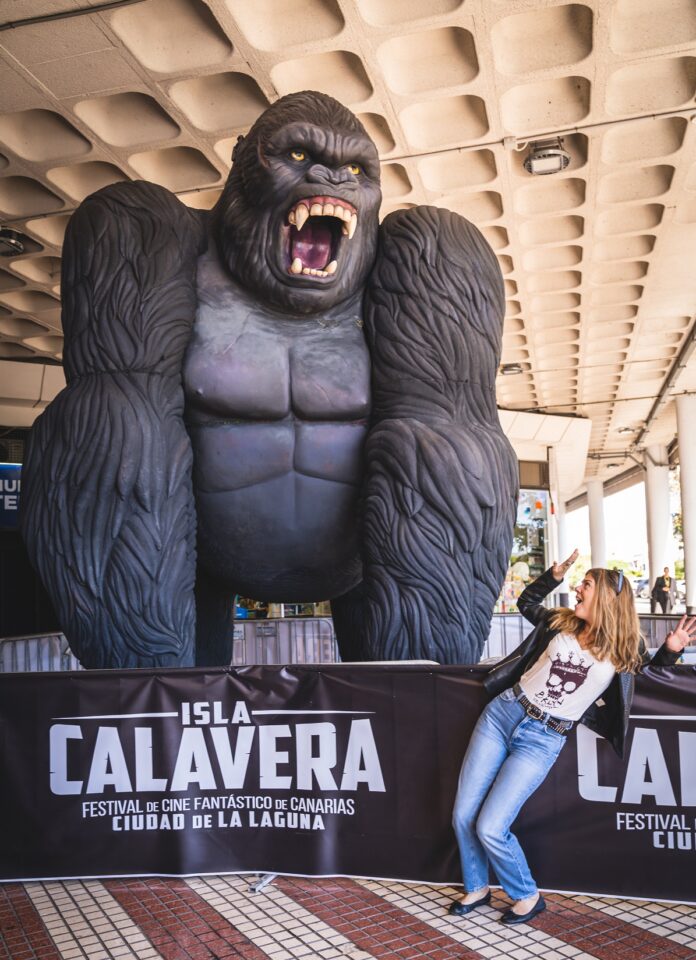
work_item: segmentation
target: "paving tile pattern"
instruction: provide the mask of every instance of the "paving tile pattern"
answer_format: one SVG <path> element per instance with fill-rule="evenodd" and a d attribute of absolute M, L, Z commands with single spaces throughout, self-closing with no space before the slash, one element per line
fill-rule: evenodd
<path fill-rule="evenodd" d="M 165 960 L 225 960 L 235 958 L 243 960 L 266 960 L 267 955 L 202 899 L 182 880 L 156 879 L 109 880 L 105 885 L 114 898 L 140 927 Z"/>
<path fill-rule="evenodd" d="M 548 909 L 531 923 L 508 929 L 498 921 L 509 901 L 500 891 L 494 891 L 491 904 L 464 918 L 449 917 L 447 907 L 461 892 L 453 888 L 360 879 L 280 877 L 259 892 L 252 891 L 253 878 L 233 875 L 183 879 L 141 878 L 0 884 L 0 960 L 282 960 L 500 960 L 696 960 L 696 907 L 585 896 L 546 895 Z"/>
<path fill-rule="evenodd" d="M 350 879 L 336 878 L 324 880 L 319 886 L 314 880 L 302 878 L 283 878 L 278 881 L 282 890 L 304 907 L 332 925 L 351 940 L 355 945 L 381 960 L 410 960 L 417 957 L 426 957 L 430 960 L 446 960 L 457 955 L 462 960 L 479 960 L 480 954 L 464 948 L 453 939 L 392 903 L 386 902 L 374 892 Z"/>
<path fill-rule="evenodd" d="M 45 925 L 63 960 L 77 960 L 82 957 L 91 960 L 110 960 L 111 956 L 123 960 L 162 960 L 161 956 L 149 943 L 139 928 L 98 881 L 71 880 L 64 883 L 35 883 L 26 885 L 26 890 L 41 920 Z"/>
<path fill-rule="evenodd" d="M 687 960 L 694 957 L 694 950 L 670 941 L 662 936 L 635 926 L 626 920 L 606 914 L 585 903 L 571 902 L 570 906 L 566 905 L 568 898 L 550 894 L 547 900 L 549 909 L 538 918 L 535 926 L 547 933 L 553 934 L 567 943 L 580 946 L 599 960 L 665 960 Z"/>
<path fill-rule="evenodd" d="M 301 958 L 308 960 L 369 960 L 369 955 L 358 950 L 352 941 L 336 928 L 302 906 L 286 894 L 278 883 L 267 886 L 261 895 L 254 893 L 248 880 L 238 876 L 192 878 L 187 882 L 196 892 L 258 946 L 267 951 L 273 951 L 273 960 L 293 960 Z"/>
<path fill-rule="evenodd" d="M 61 956 L 56 948 L 40 915 L 23 886 L 18 884 L 0 885 L 0 960 L 33 960 L 39 956 L 42 960 L 61 960 Z"/>

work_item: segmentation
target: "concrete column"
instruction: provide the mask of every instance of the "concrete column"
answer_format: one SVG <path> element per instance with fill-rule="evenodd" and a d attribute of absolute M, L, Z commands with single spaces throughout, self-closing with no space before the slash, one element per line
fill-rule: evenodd
<path fill-rule="evenodd" d="M 568 542 L 568 538 L 566 518 L 566 511 L 564 499 L 559 495 L 558 499 L 555 503 L 556 510 L 557 526 L 558 558 L 559 562 L 565 560 L 571 551 L 571 547 Z"/>
<path fill-rule="evenodd" d="M 646 449 L 644 459 L 646 469 L 645 484 L 649 579 L 651 589 L 657 576 L 662 576 L 664 567 L 671 566 L 672 556 L 671 542 L 672 538 L 669 496 L 669 472 L 667 447 L 660 445 L 654 445 Z"/>
<path fill-rule="evenodd" d="M 605 523 L 603 503 L 604 498 L 603 491 L 603 482 L 596 478 L 587 481 L 587 495 L 589 518 L 591 554 L 591 562 L 593 567 L 599 567 L 603 568 L 607 566 L 607 553 Z"/>
<path fill-rule="evenodd" d="M 552 502 L 554 507 L 554 513 L 549 519 L 549 563 L 554 561 L 561 562 L 566 559 L 570 551 L 567 544 L 567 536 L 565 504 L 560 493 L 559 484 L 558 456 L 556 447 L 548 447 L 548 459 Z M 564 580 L 554 598 L 553 603 L 560 606 L 569 606 L 568 582 Z"/>
<path fill-rule="evenodd" d="M 686 590 L 686 607 L 688 613 L 693 614 L 696 610 L 696 422 L 696 395 L 683 395 L 676 398 L 680 475 Z"/>
<path fill-rule="evenodd" d="M 558 495 L 558 499 L 554 501 L 556 512 L 556 530 L 558 561 L 561 562 L 567 558 L 571 550 L 568 541 L 565 503 L 561 495 Z M 562 606 L 569 606 L 569 596 L 567 580 L 564 580 L 559 595 L 559 604 Z"/>

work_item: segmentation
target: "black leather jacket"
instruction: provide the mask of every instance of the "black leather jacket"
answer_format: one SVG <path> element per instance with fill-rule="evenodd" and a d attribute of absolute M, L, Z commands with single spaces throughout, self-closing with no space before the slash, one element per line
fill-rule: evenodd
<path fill-rule="evenodd" d="M 558 632 L 549 626 L 549 621 L 555 610 L 542 606 L 541 601 L 558 586 L 558 582 L 553 576 L 551 570 L 547 571 L 527 586 L 518 599 L 518 607 L 523 616 L 535 625 L 534 629 L 516 649 L 492 668 L 483 681 L 487 691 L 492 697 L 513 686 L 546 649 L 551 640 Z M 634 676 L 629 673 L 616 673 L 610 685 L 599 700 L 590 705 L 580 721 L 590 729 L 610 741 L 618 756 L 623 757 L 625 740 L 634 688 Z M 648 663 L 661 666 L 674 664 L 680 655 L 672 652 L 663 644 L 652 659 L 642 646 L 643 666 Z"/>

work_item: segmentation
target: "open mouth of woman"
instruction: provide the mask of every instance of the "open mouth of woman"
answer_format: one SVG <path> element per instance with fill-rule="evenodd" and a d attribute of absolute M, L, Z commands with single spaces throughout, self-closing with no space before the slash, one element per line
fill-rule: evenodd
<path fill-rule="evenodd" d="M 352 205 L 336 197 L 316 196 L 301 199 L 288 211 L 287 218 L 288 233 L 286 250 L 288 271 L 292 276 L 303 277 L 329 278 L 335 275 L 340 265 L 340 254 L 344 240 L 351 240 L 357 227 L 357 211 Z"/>

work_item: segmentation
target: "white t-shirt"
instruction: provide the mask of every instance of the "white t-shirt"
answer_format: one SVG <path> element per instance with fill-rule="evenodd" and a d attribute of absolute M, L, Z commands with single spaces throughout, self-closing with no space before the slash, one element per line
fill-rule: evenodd
<path fill-rule="evenodd" d="M 521 677 L 519 684 L 526 697 L 542 710 L 552 716 L 572 720 L 579 720 L 591 704 L 599 698 L 609 685 L 616 671 L 610 660 L 597 660 L 589 650 L 582 649 L 576 637 L 569 634 L 560 633 L 553 638 L 542 655 Z"/>

